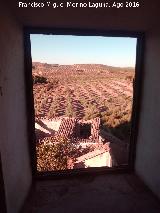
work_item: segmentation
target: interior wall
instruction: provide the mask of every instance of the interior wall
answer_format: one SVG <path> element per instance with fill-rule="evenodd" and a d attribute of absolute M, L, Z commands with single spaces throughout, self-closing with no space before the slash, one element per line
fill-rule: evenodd
<path fill-rule="evenodd" d="M 155 194 L 160 198 L 160 93 L 159 95 L 160 87 L 160 30 L 157 25 L 157 29 L 146 33 L 145 61 L 144 67 L 145 75 L 144 82 L 142 106 L 142 110 L 140 122 L 139 133 L 137 145 L 136 160 L 136 172 L 144 181 Z"/>
<path fill-rule="evenodd" d="M 24 80 L 24 68 L 23 35 L 22 27 L 16 22 L 12 16 L 1 3 L 0 10 L 0 24 L 1 28 L 0 37 L 0 148 L 4 181 L 6 198 L 7 208 L 7 212 L 17 213 L 21 208 L 30 188 L 32 179 L 30 164 L 28 145 L 27 138 L 26 113 L 25 93 Z"/>
<path fill-rule="evenodd" d="M 11 3 L 9 4 L 12 8 L 19 21 L 26 26 L 33 27 L 43 27 L 72 28 L 93 29 L 114 30 L 139 31 L 148 30 L 158 22 L 156 15 L 159 14 L 159 0 L 152 0 L 152 3 L 148 0 L 139 1 L 140 5 L 138 8 L 129 8 L 125 7 L 127 1 L 119 1 L 124 3 L 123 8 L 105 8 L 75 7 L 66 7 L 66 1 L 62 0 L 64 4 L 63 8 L 59 7 L 54 9 L 52 6 L 45 6 L 41 8 L 37 7 L 34 8 L 30 7 L 19 7 L 17 0 L 5 0 Z M 95 2 L 98 3 L 98 2 L 102 3 L 102 0 L 96 0 Z M 114 1 L 110 0 L 112 1 L 107 1 L 112 5 Z M 33 2 L 41 2 L 36 0 Z M 91 1 L 89 2 L 93 2 L 95 1 Z"/>
<path fill-rule="evenodd" d="M 6 213 L 6 200 L 5 196 L 4 183 L 3 175 L 2 170 L 1 155 L 0 153 L 0 208 L 3 213 Z"/>

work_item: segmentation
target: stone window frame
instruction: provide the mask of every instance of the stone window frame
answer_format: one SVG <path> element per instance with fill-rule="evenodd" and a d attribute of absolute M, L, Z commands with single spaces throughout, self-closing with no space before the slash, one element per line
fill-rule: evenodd
<path fill-rule="evenodd" d="M 32 169 L 32 173 L 33 177 L 38 178 L 54 177 L 69 176 L 84 174 L 106 173 L 117 172 L 119 173 L 134 172 L 136 153 L 136 145 L 138 133 L 138 129 L 140 121 L 141 106 L 142 98 L 142 94 L 144 74 L 144 59 L 145 37 L 145 32 L 129 31 L 109 30 L 87 29 L 80 29 L 58 28 L 50 28 L 28 27 L 24 27 L 23 31 L 24 33 L 24 53 L 25 79 L 26 101 L 27 129 L 28 135 L 28 143 L 30 154 L 30 162 Z M 129 156 L 128 165 L 124 166 L 119 166 L 116 168 L 108 168 L 104 167 L 98 168 L 78 169 L 74 170 L 58 171 L 39 173 L 37 170 L 36 149 L 35 123 L 34 104 L 33 90 L 32 73 L 31 47 L 30 34 L 58 35 L 69 35 L 92 36 L 119 37 L 126 37 L 137 38 L 136 57 L 135 75 L 134 88 L 133 99 L 132 116 L 132 120 L 130 140 Z"/>

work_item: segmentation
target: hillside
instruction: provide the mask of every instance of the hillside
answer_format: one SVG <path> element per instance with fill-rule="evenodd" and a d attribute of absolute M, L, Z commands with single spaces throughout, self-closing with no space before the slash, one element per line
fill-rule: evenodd
<path fill-rule="evenodd" d="M 128 161 L 129 141 L 130 137 L 131 117 L 133 93 L 133 86 L 134 70 L 130 68 L 123 68 L 111 67 L 99 64 L 86 64 L 64 65 L 53 64 L 33 63 L 33 86 L 35 113 L 36 121 L 35 121 L 37 144 L 37 167 L 39 171 L 61 170 L 75 168 L 86 168 L 90 167 L 126 165 Z"/>
<path fill-rule="evenodd" d="M 53 64 L 33 63 L 33 76 L 43 76 L 45 79 L 44 83 L 35 83 L 34 86 L 35 113 L 37 118 L 43 117 L 50 118 L 62 116 L 78 117 L 80 119 L 91 119 L 97 117 L 97 116 L 101 118 L 102 128 L 106 129 L 121 139 L 128 141 L 131 115 L 133 92 L 133 87 L 134 69 L 128 68 L 119 68 L 96 64 L 89 64 L 61 65 Z"/>

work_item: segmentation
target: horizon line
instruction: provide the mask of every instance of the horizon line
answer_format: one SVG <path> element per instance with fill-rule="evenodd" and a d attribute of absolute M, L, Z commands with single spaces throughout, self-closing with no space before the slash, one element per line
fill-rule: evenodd
<path fill-rule="evenodd" d="M 37 61 L 32 61 L 32 63 L 39 63 L 43 64 L 56 65 L 61 65 L 59 66 L 64 65 L 62 66 L 69 65 L 102 65 L 110 67 L 121 68 L 131 68 L 135 69 L 135 66 L 117 66 L 113 65 L 103 64 L 99 63 L 101 64 L 97 63 L 78 63 L 74 64 L 76 63 L 72 64 L 66 64 L 52 63 Z"/>

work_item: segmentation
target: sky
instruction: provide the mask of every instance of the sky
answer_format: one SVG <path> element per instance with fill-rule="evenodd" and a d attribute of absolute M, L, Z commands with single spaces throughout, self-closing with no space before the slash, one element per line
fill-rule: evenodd
<path fill-rule="evenodd" d="M 135 67 L 136 55 L 136 46 L 137 40 L 136 38 L 120 37 L 113 37 L 91 36 L 83 36 L 61 35 L 49 35 L 35 34 L 31 34 L 30 38 L 31 40 L 31 46 L 32 62 L 39 62 L 51 64 L 100 64 L 119 67 Z"/>

